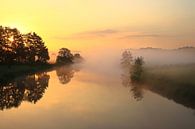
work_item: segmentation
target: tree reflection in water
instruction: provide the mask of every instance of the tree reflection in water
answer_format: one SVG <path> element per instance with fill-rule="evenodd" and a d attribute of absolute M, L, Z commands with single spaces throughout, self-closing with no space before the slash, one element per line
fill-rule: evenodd
<path fill-rule="evenodd" d="M 68 84 L 74 76 L 75 72 L 76 72 L 80 71 L 80 67 L 75 65 L 66 65 L 59 67 L 56 69 L 56 73 L 61 84 Z"/>
<path fill-rule="evenodd" d="M 130 88 L 130 92 L 133 96 L 134 99 L 138 101 L 142 100 L 143 96 L 143 92 L 142 85 L 140 85 L 140 84 L 136 82 L 134 84 L 131 80 L 131 77 L 130 72 L 126 71 L 124 71 L 121 77 L 122 81 L 122 85 L 125 87 L 129 87 Z"/>
<path fill-rule="evenodd" d="M 148 66 L 141 70 L 142 74 L 135 74 L 138 72 L 131 72 L 134 71 L 139 71 L 140 67 L 132 67 L 132 63 L 125 63 L 130 65 L 123 66 L 122 82 L 123 86 L 132 88 L 130 90 L 132 93 L 133 97 L 137 100 L 142 100 L 143 96 L 143 90 L 149 90 L 152 92 L 159 94 L 159 95 L 175 102 L 189 108 L 194 109 L 195 109 L 195 82 L 194 78 L 195 74 L 195 64 L 176 65 L 164 66 Z M 135 78 L 132 78 L 132 73 L 133 73 L 140 79 L 133 80 L 131 80 Z M 125 57 L 128 58 L 128 56 Z"/>
<path fill-rule="evenodd" d="M 27 101 L 33 103 L 35 103 L 42 98 L 46 88 L 48 87 L 48 84 L 50 76 L 46 73 L 44 72 L 45 73 L 40 73 L 32 75 L 29 75 L 24 77 L 20 77 L 20 78 L 15 80 L 15 81 L 5 83 L 1 83 L 0 86 L 0 110 L 9 109 L 15 107 L 15 108 L 19 107 L 22 102 L 23 101 Z"/>
<path fill-rule="evenodd" d="M 132 94 L 134 99 L 136 99 L 138 101 L 142 100 L 143 96 L 143 92 L 142 87 L 139 83 L 139 81 L 135 80 L 131 80 L 135 78 L 132 77 L 139 75 L 138 76 L 138 78 L 140 78 L 139 76 L 142 75 L 138 72 L 134 72 L 137 71 L 141 71 L 139 70 L 143 68 L 137 67 L 134 66 L 139 66 L 134 64 L 133 65 L 134 61 L 131 53 L 129 50 L 125 50 L 122 54 L 121 65 L 123 72 L 122 76 L 121 77 L 122 81 L 122 85 L 125 87 L 130 87 L 130 91 Z M 141 59 L 140 58 L 136 58 L 135 61 L 135 64 L 137 59 Z M 132 76 L 133 75 L 135 76 Z"/>

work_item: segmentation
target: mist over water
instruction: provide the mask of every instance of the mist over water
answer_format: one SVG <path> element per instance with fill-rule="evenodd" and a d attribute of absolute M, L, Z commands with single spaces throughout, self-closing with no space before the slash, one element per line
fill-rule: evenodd
<path fill-rule="evenodd" d="M 134 58 L 141 56 L 144 58 L 144 62 L 145 62 L 144 66 L 150 67 L 155 66 L 160 66 L 179 65 L 194 64 L 195 62 L 195 50 L 194 48 L 174 49 L 158 49 L 154 48 L 136 49 L 132 49 L 126 48 L 123 46 L 112 46 L 106 45 L 103 47 L 99 47 L 83 50 L 82 49 L 80 54 L 84 57 L 85 61 L 81 64 L 80 63 L 81 70 L 83 73 L 87 73 L 90 77 L 86 80 L 84 81 L 94 81 L 94 83 L 97 83 L 105 81 L 107 83 L 111 83 L 108 85 L 113 85 L 113 81 L 118 82 L 116 83 L 121 83 L 121 75 L 124 71 L 122 70 L 121 65 L 122 53 L 126 50 L 130 50 Z M 96 77 L 95 81 L 94 78 L 91 80 L 89 79 L 93 77 Z M 82 75 L 80 79 L 83 79 Z"/>
<path fill-rule="evenodd" d="M 31 95 L 35 98 L 39 96 L 35 104 L 27 100 L 28 96 L 23 99 L 23 96 L 16 95 L 12 92 L 7 92 L 10 89 L 3 88 L 0 94 L 3 96 L 8 96 L 12 93 L 12 96 L 19 96 L 20 100 L 15 99 L 15 101 L 19 103 L 18 107 L 14 106 L 7 109 L 1 104 L 3 110 L 0 114 L 3 118 L 0 124 L 0 128 L 7 129 L 24 128 L 35 129 L 33 128 L 40 129 L 44 128 L 51 129 L 55 128 L 62 129 L 66 128 L 75 129 L 127 129 L 131 128 L 136 129 L 171 129 L 175 128 L 180 129 L 193 128 L 195 127 L 194 122 L 195 118 L 194 113 L 195 108 L 194 97 L 194 82 L 191 78 L 194 76 L 193 71 L 194 66 L 187 69 L 184 64 L 190 64 L 194 62 L 194 51 L 190 51 L 180 52 L 180 50 L 143 49 L 137 50 L 131 50 L 133 57 L 143 56 L 145 62 L 144 66 L 151 66 L 150 72 L 147 73 L 146 84 L 140 85 L 133 85 L 130 81 L 130 77 L 129 72 L 124 70 L 121 66 L 122 52 L 127 49 L 125 47 L 107 46 L 83 50 L 79 53 L 84 57 L 85 61 L 80 64 L 75 64 L 71 66 L 63 66 L 44 73 L 48 76 L 46 83 L 39 77 L 37 82 L 37 75 L 28 76 L 14 82 L 10 83 L 9 87 L 24 94 L 24 96 Z M 171 67 L 162 69 L 161 67 L 155 67 L 155 65 L 171 65 Z M 173 64 L 182 64 L 182 69 L 178 68 Z M 40 88 L 42 84 L 47 84 L 47 87 L 42 89 Z M 10 125 L 10 120 L 16 123 L 14 126 Z M 20 84 L 23 84 L 24 88 L 19 88 Z M 52 58 L 55 58 L 56 54 L 55 51 Z M 166 73 L 165 75 L 161 76 L 161 73 Z M 28 84 L 32 85 L 28 89 Z M 34 89 L 32 84 L 36 84 Z M 189 75 L 188 71 L 192 71 Z M 30 79 L 33 83 L 28 81 Z M 5 99 L 10 97 L 4 97 Z"/>
<path fill-rule="evenodd" d="M 132 50 L 133 55 L 138 56 L 143 56 L 145 61 L 146 61 L 146 64 L 151 65 L 178 65 L 191 64 L 195 63 L 195 48 L 191 48 L 175 49 L 159 49 L 145 48 L 147 49 Z"/>
<path fill-rule="evenodd" d="M 54 0 L 56 1 L 48 0 L 1 0 L 0 27 L 0 129 L 195 129 L 195 20 L 195 0 Z"/>
<path fill-rule="evenodd" d="M 195 62 L 195 48 L 169 49 L 146 48 L 142 49 L 133 49 L 122 47 L 112 47 L 106 46 L 103 48 L 93 48 L 89 50 L 83 51 L 81 53 L 86 60 L 85 61 L 85 67 L 92 72 L 112 75 L 113 74 L 118 74 L 120 70 L 120 66 L 122 55 L 124 51 L 129 49 L 131 51 L 132 55 L 134 58 L 142 56 L 144 59 L 145 65 L 149 66 L 158 65 L 162 65 L 160 66 L 167 65 L 177 65 L 194 64 Z"/>

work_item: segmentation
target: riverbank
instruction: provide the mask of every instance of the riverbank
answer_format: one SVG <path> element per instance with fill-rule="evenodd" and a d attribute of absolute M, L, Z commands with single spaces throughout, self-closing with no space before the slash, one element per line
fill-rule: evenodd
<path fill-rule="evenodd" d="M 29 75 L 36 73 L 43 72 L 47 72 L 52 71 L 52 70 L 57 68 L 58 67 L 65 66 L 63 65 L 67 66 L 77 63 L 81 63 L 79 62 L 72 62 L 70 63 L 62 63 L 48 64 L 50 63 L 44 64 L 12 64 L 6 65 L 8 64 L 1 64 L 0 67 L 0 83 L 3 84 L 13 80 L 18 77 L 22 76 Z"/>
<path fill-rule="evenodd" d="M 174 101 L 187 107 L 193 109 L 195 109 L 195 100 L 194 102 L 195 94 L 195 82 L 194 78 L 195 74 L 195 64 L 189 64 L 185 65 L 174 65 L 168 66 L 154 67 L 146 68 L 143 75 L 143 84 L 145 88 L 164 97 Z"/>
<path fill-rule="evenodd" d="M 18 77 L 20 76 L 36 73 L 36 72 L 49 71 L 53 69 L 54 67 L 58 67 L 57 66 L 56 64 L 32 64 L 34 65 L 26 64 L 17 64 L 15 65 L 0 65 L 0 83 L 3 83 L 8 81 L 13 80 Z"/>

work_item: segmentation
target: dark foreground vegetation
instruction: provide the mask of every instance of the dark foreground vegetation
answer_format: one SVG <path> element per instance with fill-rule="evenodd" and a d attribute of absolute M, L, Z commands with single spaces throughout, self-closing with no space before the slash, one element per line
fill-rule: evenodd
<path fill-rule="evenodd" d="M 190 108 L 195 109 L 195 78 L 194 80 L 195 74 L 195 64 L 170 65 L 148 66 L 144 66 L 143 68 L 143 58 L 135 58 L 134 60 L 130 52 L 124 52 L 126 53 L 126 54 L 122 56 L 122 64 L 124 71 L 122 78 L 123 85 L 126 87 L 130 87 L 132 92 L 135 99 L 140 100 L 144 97 L 143 92 L 145 90 L 149 90 L 177 103 L 178 103 Z M 125 59 L 126 63 L 123 63 Z M 124 64 L 128 64 L 129 65 L 124 65 Z"/>
<path fill-rule="evenodd" d="M 7 65 L 0 65 L 0 83 L 5 83 L 15 79 L 16 78 L 20 76 L 30 75 L 31 74 L 38 72 L 45 71 L 49 71 L 47 70 L 53 69 L 54 65 L 48 64 L 41 64 L 43 65 L 37 64 L 38 65 L 34 64 L 33 65 L 27 64 L 29 65 L 25 64 L 16 64 L 14 65 L 9 66 Z"/>
<path fill-rule="evenodd" d="M 52 64 L 49 64 L 48 62 L 50 58 L 49 56 L 48 49 L 40 36 L 34 32 L 29 33 L 25 34 L 20 33 L 19 29 L 14 28 L 4 27 L 0 26 L 0 82 L 4 82 L 4 81 L 12 79 L 20 75 L 23 75 L 45 70 L 50 69 L 54 67 L 63 65 L 70 64 L 77 62 L 81 62 L 83 59 L 80 55 L 79 53 L 74 54 L 73 55 L 69 49 L 65 48 L 60 49 L 57 58 L 56 63 Z"/>
<path fill-rule="evenodd" d="M 42 64 L 46 64 L 49 59 L 48 49 L 46 47 L 41 37 L 37 35 L 37 34 L 33 32 L 33 33 L 22 34 L 15 28 L 13 29 L 8 27 L 4 27 L 0 26 L 0 64 L 5 64 L 9 65 L 12 64 L 38 64 L 36 63 Z"/>
<path fill-rule="evenodd" d="M 4 27 L 0 26 L 0 110 L 9 109 L 15 107 L 19 107 L 22 102 L 25 101 L 29 102 L 34 103 L 38 102 L 43 96 L 48 85 L 50 76 L 46 72 L 55 69 L 60 82 L 63 84 L 69 83 L 75 72 L 76 71 L 73 66 L 72 68 L 70 64 L 77 63 L 83 61 L 83 59 L 79 53 L 72 54 L 70 50 L 66 48 L 62 48 L 59 50 L 57 58 L 55 63 L 53 64 L 48 63 L 49 59 L 50 59 L 47 47 L 40 36 L 33 32 L 33 33 L 22 34 L 15 28 L 13 29 L 8 27 Z"/>
<path fill-rule="evenodd" d="M 50 74 L 47 74 L 47 71 L 39 71 L 34 74 L 30 74 L 18 77 L 16 79 L 8 80 L 10 81 L 6 80 L 5 82 L 0 82 L 0 110 L 5 110 L 14 108 L 18 108 L 21 104 L 24 101 L 36 104 L 44 95 L 46 90 L 49 85 Z M 74 74 L 80 70 L 80 65 L 67 65 L 69 66 L 64 65 L 63 66 L 59 66 L 51 70 L 55 70 L 60 83 L 64 85 L 68 84 L 74 76 Z"/>

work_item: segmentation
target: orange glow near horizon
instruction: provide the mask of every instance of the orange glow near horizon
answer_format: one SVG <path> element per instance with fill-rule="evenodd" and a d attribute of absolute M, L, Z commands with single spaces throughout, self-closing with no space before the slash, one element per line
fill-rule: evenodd
<path fill-rule="evenodd" d="M 195 46 L 194 29 L 195 14 L 193 13 L 195 10 L 195 2 L 192 0 L 182 1 L 174 0 L 170 1 L 166 0 L 165 1 L 159 0 L 141 0 L 137 1 L 133 0 L 123 0 L 119 1 L 113 0 L 109 0 L 105 1 L 101 0 L 94 0 L 88 1 L 84 0 L 56 0 L 55 2 L 50 0 L 44 0 L 40 1 L 36 0 L 28 0 L 30 1 L 22 0 L 18 1 L 6 0 L 0 0 L 1 4 L 0 13 L 1 20 L 0 25 L 14 27 L 18 28 L 23 33 L 32 32 L 34 31 L 42 37 L 50 51 L 55 51 L 62 47 L 67 47 L 76 50 L 83 50 L 92 49 L 97 47 L 110 46 L 136 48 L 147 47 L 151 47 L 174 48 L 184 46 Z"/>

